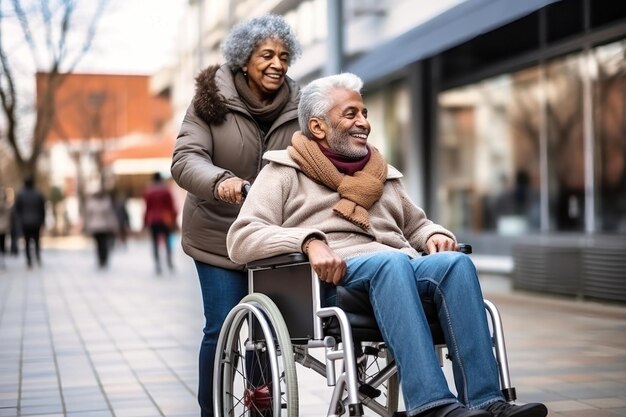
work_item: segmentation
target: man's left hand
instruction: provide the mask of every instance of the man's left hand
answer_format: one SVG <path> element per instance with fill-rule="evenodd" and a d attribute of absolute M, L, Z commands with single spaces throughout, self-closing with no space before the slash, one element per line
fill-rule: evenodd
<path fill-rule="evenodd" d="M 441 234 L 433 234 L 426 242 L 428 254 L 446 251 L 457 251 L 457 243 L 451 238 L 445 235 Z"/>

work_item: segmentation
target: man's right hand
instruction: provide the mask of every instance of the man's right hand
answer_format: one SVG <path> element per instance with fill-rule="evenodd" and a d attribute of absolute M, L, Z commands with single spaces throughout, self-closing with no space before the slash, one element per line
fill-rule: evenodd
<path fill-rule="evenodd" d="M 322 281 L 336 285 L 340 283 L 346 272 L 346 265 L 343 259 L 338 256 L 324 241 L 315 239 L 307 245 L 307 252 L 306 254 L 313 269 Z"/>

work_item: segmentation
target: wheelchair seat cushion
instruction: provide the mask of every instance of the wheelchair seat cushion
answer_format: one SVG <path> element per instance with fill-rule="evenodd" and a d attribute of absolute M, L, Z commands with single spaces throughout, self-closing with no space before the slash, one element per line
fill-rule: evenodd
<path fill-rule="evenodd" d="M 370 302 L 368 293 L 360 290 L 350 289 L 340 286 L 336 286 L 336 306 L 342 309 L 346 314 L 351 325 L 354 340 L 367 341 L 382 342 L 383 339 L 377 324 L 372 306 Z M 443 333 L 438 318 L 434 303 L 430 300 L 423 300 L 422 303 L 429 325 L 433 339 L 434 344 L 443 344 L 444 340 Z M 339 325 L 336 319 L 333 317 L 324 322 L 326 334 L 336 337 L 340 335 Z"/>

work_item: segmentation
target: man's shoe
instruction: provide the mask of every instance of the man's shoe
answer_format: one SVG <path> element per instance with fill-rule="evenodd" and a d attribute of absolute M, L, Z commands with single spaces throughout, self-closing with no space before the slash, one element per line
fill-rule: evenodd
<path fill-rule="evenodd" d="M 490 413 L 484 410 L 471 410 L 462 405 L 458 403 L 454 403 L 435 408 L 431 411 L 419 416 L 428 417 L 491 417 Z"/>
<path fill-rule="evenodd" d="M 490 412 L 493 417 L 545 417 L 548 412 L 546 406 L 540 403 L 531 403 L 523 405 L 516 405 L 508 403 L 504 401 L 499 401 L 489 405 L 484 409 L 489 412 Z"/>

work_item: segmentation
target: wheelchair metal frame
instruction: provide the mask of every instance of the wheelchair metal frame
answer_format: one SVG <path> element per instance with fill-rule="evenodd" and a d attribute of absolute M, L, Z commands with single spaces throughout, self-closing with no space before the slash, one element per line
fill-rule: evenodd
<path fill-rule="evenodd" d="M 292 349 L 294 358 L 282 360 L 292 360 L 326 378 L 328 386 L 334 386 L 327 414 L 328 417 L 339 417 L 347 411 L 350 416 L 363 416 L 363 405 L 382 417 L 391 417 L 397 409 L 389 409 L 364 393 L 359 391 L 359 382 L 357 370 L 357 361 L 353 341 L 351 325 L 345 312 L 340 307 L 322 307 L 321 285 L 316 273 L 310 268 L 311 301 L 313 310 L 312 323 L 313 335 L 306 341 L 292 344 L 283 341 L 277 350 L 283 354 L 292 353 L 283 351 Z M 228 316 L 222 328 L 218 342 L 218 349 L 222 346 L 224 338 L 237 315 L 241 316 L 243 310 L 250 315 L 254 314 L 263 329 L 266 339 L 272 338 L 269 334 L 289 333 L 282 317 L 274 317 L 283 314 L 268 297 L 261 300 L 243 300 Z M 495 356 L 499 371 L 501 389 L 507 401 L 514 401 L 516 397 L 515 388 L 511 386 L 502 322 L 496 306 L 488 300 L 484 300 L 490 323 Z M 309 264 L 304 254 L 290 254 L 256 262 L 249 266 L 248 273 L 249 293 L 255 294 L 255 273 L 261 271 L 274 270 Z M 297 417 L 297 381 L 287 381 L 287 391 L 295 389 L 295 407 L 293 398 L 285 400 L 285 393 L 280 391 L 279 384 L 273 384 L 273 416 L 285 415 L 289 417 Z M 225 359 L 220 351 L 216 353 L 214 381 L 215 416 L 231 416 L 220 399 L 225 394 L 221 391 L 224 376 L 218 368 L 223 367 Z M 393 361 L 385 366 L 366 384 L 375 390 L 381 385 L 397 374 L 397 367 Z M 334 316 L 339 324 L 341 334 L 339 344 L 334 336 L 325 335 L 324 320 Z M 312 356 L 307 350 L 311 348 L 325 348 L 325 363 Z M 272 343 L 268 343 L 267 349 L 272 356 L 269 361 L 276 362 L 276 350 Z M 435 345 L 441 366 L 443 364 L 442 348 L 446 345 Z M 272 375 L 279 375 L 277 363 L 271 363 Z M 286 407 L 279 402 L 290 402 L 288 414 L 281 414 Z M 336 361 L 341 361 L 342 366 L 338 376 Z M 248 330 L 249 341 L 253 338 L 251 326 Z M 291 376 L 287 378 L 295 378 L 295 373 Z M 261 309 L 265 314 L 258 314 Z M 272 325 L 283 329 L 272 328 Z"/>

